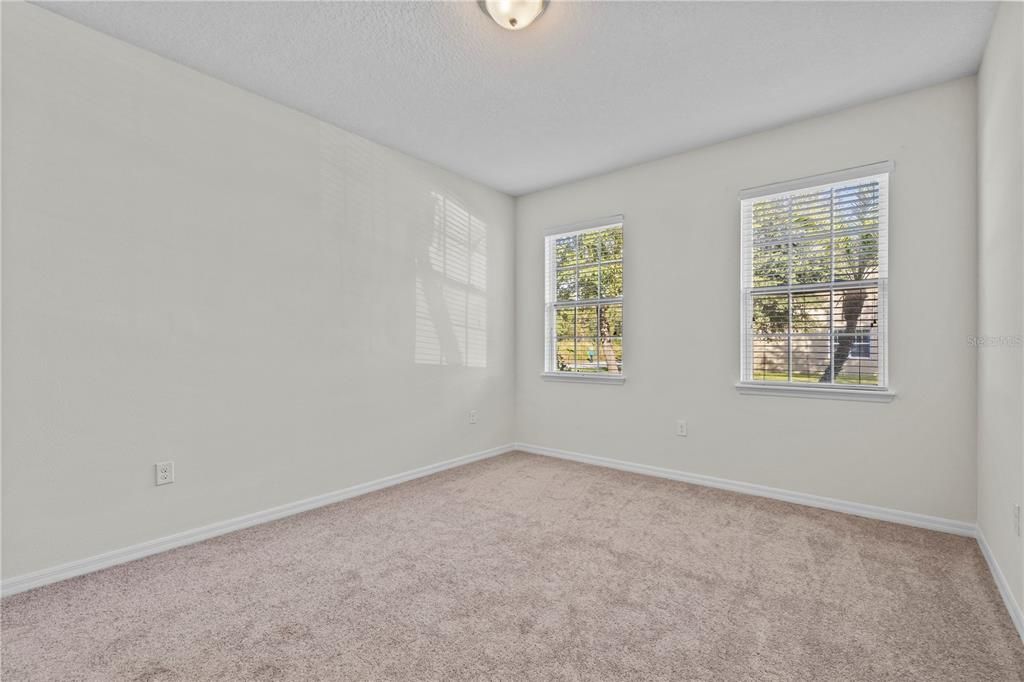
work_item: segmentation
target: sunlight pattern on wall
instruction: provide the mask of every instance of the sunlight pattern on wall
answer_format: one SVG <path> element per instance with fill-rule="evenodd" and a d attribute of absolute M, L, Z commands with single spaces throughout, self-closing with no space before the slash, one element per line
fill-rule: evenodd
<path fill-rule="evenodd" d="M 487 259 L 486 224 L 471 214 L 459 203 L 438 193 L 432 193 L 434 204 L 433 229 L 421 240 L 417 255 L 415 361 L 420 364 L 455 365 L 480 368 L 487 366 Z"/>

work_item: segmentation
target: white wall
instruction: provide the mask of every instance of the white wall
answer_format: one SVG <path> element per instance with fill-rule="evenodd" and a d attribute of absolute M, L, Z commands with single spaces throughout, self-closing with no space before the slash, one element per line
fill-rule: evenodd
<path fill-rule="evenodd" d="M 1024 571 L 1021 540 L 1016 534 L 1012 506 L 1024 501 L 1024 401 L 1022 395 L 1024 372 L 1024 244 L 1024 139 L 1022 133 L 1024 114 L 1024 76 L 1022 46 L 1024 42 L 1024 6 L 1016 3 L 1001 3 L 978 77 L 979 252 L 978 333 L 995 341 L 978 349 L 978 524 L 1018 603 L 1024 598 Z"/>
<path fill-rule="evenodd" d="M 976 147 L 974 78 L 966 78 L 523 197 L 517 204 L 517 437 L 523 442 L 970 522 L 976 513 L 975 420 L 975 357 L 966 340 L 975 331 L 976 279 Z M 739 257 L 739 189 L 886 160 L 894 161 L 890 210 L 890 322 L 891 382 L 899 396 L 890 404 L 738 395 Z M 547 228 L 618 213 L 625 215 L 624 385 L 545 382 L 539 375 L 543 367 L 543 232 Z M 674 436 L 674 419 L 689 420 L 689 437 Z"/>
<path fill-rule="evenodd" d="M 3 425 L 3 574 L 6 578 L 507 443 L 513 439 L 513 199 L 27 5 L 3 3 Z M 154 488 L 154 462 L 176 460 L 177 483 Z M 470 408 L 479 409 L 479 424 L 467 424 Z"/>

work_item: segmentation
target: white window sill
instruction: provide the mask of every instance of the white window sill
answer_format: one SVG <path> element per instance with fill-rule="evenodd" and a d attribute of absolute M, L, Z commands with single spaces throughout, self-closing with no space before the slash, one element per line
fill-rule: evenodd
<path fill-rule="evenodd" d="M 541 376 L 544 380 L 549 381 L 610 384 L 622 384 L 625 380 L 625 376 L 621 374 L 593 374 L 573 372 L 542 372 Z"/>
<path fill-rule="evenodd" d="M 740 382 L 735 385 L 738 392 L 745 395 L 758 395 L 843 400 L 874 402 L 890 402 L 897 396 L 891 389 L 881 388 L 848 388 L 817 386 L 801 386 L 786 384 L 775 384 L 752 382 Z"/>

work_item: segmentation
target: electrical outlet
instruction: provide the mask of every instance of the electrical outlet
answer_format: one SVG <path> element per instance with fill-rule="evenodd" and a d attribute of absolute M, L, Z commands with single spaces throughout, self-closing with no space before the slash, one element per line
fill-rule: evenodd
<path fill-rule="evenodd" d="M 1021 506 L 1017 503 L 1014 507 L 1014 523 L 1016 535 L 1019 537 L 1021 536 Z"/>
<path fill-rule="evenodd" d="M 469 410 L 469 424 L 476 424 L 478 421 L 478 414 L 476 410 Z"/>
<path fill-rule="evenodd" d="M 687 422 L 684 420 L 677 420 L 676 425 L 676 435 L 681 437 L 685 437 L 688 435 L 687 430 Z"/>
<path fill-rule="evenodd" d="M 158 486 L 174 483 L 174 461 L 166 461 L 155 464 L 155 475 L 156 479 L 155 484 Z"/>

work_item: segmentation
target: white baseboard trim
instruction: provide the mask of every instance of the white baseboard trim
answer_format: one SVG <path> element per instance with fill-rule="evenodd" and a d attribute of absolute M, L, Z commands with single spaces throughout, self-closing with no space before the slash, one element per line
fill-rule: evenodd
<path fill-rule="evenodd" d="M 1024 642 L 1024 613 L 1014 597 L 1004 574 L 996 561 L 986 540 L 982 530 L 979 525 L 976 537 L 982 553 L 987 563 L 1001 596 L 1020 637 Z"/>
<path fill-rule="evenodd" d="M 513 451 L 513 445 L 509 444 L 455 458 L 339 490 L 175 534 L 4 580 L 0 589 L 0 595 L 6 596 L 77 576 L 89 573 L 249 527 L 286 517 L 470 463 Z"/>
<path fill-rule="evenodd" d="M 965 536 L 975 537 L 976 524 L 836 499 L 704 475 L 534 445 L 525 443 L 515 443 L 516 450 L 525 452 L 690 483 L 720 489 L 763 497 L 880 520 Z"/>
<path fill-rule="evenodd" d="M 1004 575 L 994 559 L 982 533 L 974 524 L 801 493 L 759 485 L 523 443 L 514 443 L 455 458 L 332 492 L 220 522 L 4 580 L 0 589 L 2 597 L 117 565 L 228 533 L 289 516 L 508 452 L 519 451 L 764 497 L 860 516 L 977 538 L 983 554 L 1016 628 L 1024 640 L 1024 616 L 1010 591 Z"/>

